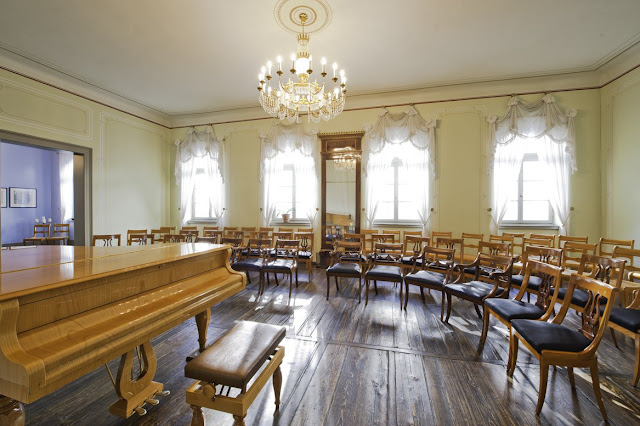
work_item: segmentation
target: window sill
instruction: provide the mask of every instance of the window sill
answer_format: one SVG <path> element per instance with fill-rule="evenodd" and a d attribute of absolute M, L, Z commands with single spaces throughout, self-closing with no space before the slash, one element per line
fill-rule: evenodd
<path fill-rule="evenodd" d="M 189 224 L 217 224 L 217 220 L 214 218 L 201 218 L 199 219 L 193 219 L 188 221 Z"/>
<path fill-rule="evenodd" d="M 503 224 L 499 225 L 498 229 L 516 229 L 514 228 L 523 229 L 541 229 L 558 230 L 560 226 L 552 224 L 527 224 L 516 223 L 512 224 Z"/>
<path fill-rule="evenodd" d="M 422 229 L 422 223 L 418 222 L 408 221 L 402 221 L 382 220 L 374 221 L 373 226 L 375 227 L 386 226 L 402 228 L 418 228 Z"/>
<path fill-rule="evenodd" d="M 272 221 L 271 220 L 270 225 L 282 226 L 293 225 L 297 226 L 300 225 L 305 225 L 310 227 L 310 222 L 307 220 L 298 219 L 300 220 L 289 220 L 289 222 L 277 221 Z"/>

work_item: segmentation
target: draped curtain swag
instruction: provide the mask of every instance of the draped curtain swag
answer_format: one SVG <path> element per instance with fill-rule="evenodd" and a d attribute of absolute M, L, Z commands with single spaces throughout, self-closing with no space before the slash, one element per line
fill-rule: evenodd
<path fill-rule="evenodd" d="M 259 135 L 261 144 L 260 179 L 263 184 L 262 217 L 264 226 L 268 226 L 277 214 L 276 209 L 277 188 L 282 180 L 282 174 L 285 164 L 293 164 L 297 185 L 304 185 L 304 191 L 296 191 L 302 199 L 297 200 L 302 207 L 304 211 L 300 212 L 308 218 L 312 226 L 316 215 L 317 193 L 317 184 L 316 161 L 318 141 L 317 137 L 318 129 L 307 131 L 301 123 L 295 123 L 291 125 L 286 125 L 276 120 L 268 133 Z"/>
<path fill-rule="evenodd" d="M 559 110 L 552 95 L 548 94 L 534 103 L 524 103 L 514 96 L 509 100 L 507 113 L 499 119 L 495 116 L 488 117 L 493 147 L 490 167 L 493 171 L 493 195 L 492 222 L 493 232 L 496 231 L 507 210 L 510 194 L 514 193 L 525 149 L 523 144 L 534 144 L 538 157 L 544 165 L 545 170 L 540 170 L 540 174 L 547 177 L 551 204 L 555 214 L 555 219 L 561 233 L 566 233 L 570 214 L 569 203 L 569 171 L 573 173 L 577 172 L 574 119 L 577 110 L 570 109 L 563 113 Z"/>
<path fill-rule="evenodd" d="M 181 224 L 186 224 L 193 216 L 193 191 L 197 172 L 196 159 L 209 160 L 200 162 L 204 169 L 204 175 L 207 182 L 207 187 L 213 188 L 221 188 L 224 181 L 223 146 L 223 139 L 216 136 L 212 126 L 207 126 L 202 132 L 190 127 L 184 140 L 176 141 L 177 149 L 175 168 L 176 183 L 181 187 Z M 219 191 L 213 191 L 208 192 L 214 215 L 219 221 L 223 213 L 223 194 Z"/>
<path fill-rule="evenodd" d="M 417 203 L 418 214 L 423 227 L 423 232 L 428 233 L 427 224 L 430 216 L 429 207 L 429 178 L 435 178 L 435 134 L 436 120 L 425 121 L 418 113 L 414 107 L 410 106 L 404 113 L 394 114 L 385 109 L 380 113 L 378 121 L 373 125 L 365 125 L 363 167 L 366 177 L 366 199 L 364 215 L 368 222 L 367 227 L 372 228 L 375 221 L 380 200 L 377 189 L 384 184 L 391 167 L 391 161 L 395 158 L 401 159 L 403 170 L 411 174 L 411 180 L 415 182 L 424 182 L 423 187 L 417 186 L 416 191 L 419 196 Z"/>

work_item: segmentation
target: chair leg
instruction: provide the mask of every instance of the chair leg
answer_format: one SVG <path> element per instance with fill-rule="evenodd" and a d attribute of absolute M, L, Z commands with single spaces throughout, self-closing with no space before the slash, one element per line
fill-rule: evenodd
<path fill-rule="evenodd" d="M 445 300 L 445 296 L 444 289 L 441 293 L 441 316 L 440 320 L 443 321 L 444 319 Z M 430 292 L 430 289 L 429 290 Z"/>
<path fill-rule="evenodd" d="M 540 380 L 539 393 L 537 405 L 536 410 L 536 415 L 539 416 L 543 406 L 546 393 L 547 386 L 549 365 L 541 359 L 540 368 Z"/>
<path fill-rule="evenodd" d="M 299 281 L 298 278 L 298 268 L 296 268 L 296 274 L 295 278 L 296 282 L 296 288 L 298 288 Z"/>
<path fill-rule="evenodd" d="M 359 279 L 358 289 L 359 301 L 358 303 L 360 304 L 361 302 L 362 282 L 362 276 L 360 276 Z"/>
<path fill-rule="evenodd" d="M 422 287 L 420 287 L 420 290 L 421 298 L 423 302 L 424 303 L 425 303 L 424 288 Z"/>
<path fill-rule="evenodd" d="M 485 307 L 483 310 L 483 327 L 481 336 L 479 344 L 479 348 L 480 348 L 484 345 L 488 332 L 489 325 L 490 319 L 490 315 L 489 310 Z"/>
<path fill-rule="evenodd" d="M 338 277 L 336 276 L 334 277 L 336 288 L 336 289 L 339 293 L 339 284 Z"/>
<path fill-rule="evenodd" d="M 513 329 L 512 328 L 510 336 L 510 349 L 507 367 L 507 375 L 512 378 L 517 362 L 517 358 L 519 346 L 519 342 L 517 338 Z"/>
<path fill-rule="evenodd" d="M 597 358 L 594 358 L 590 367 L 590 369 L 594 391 L 595 396 L 602 415 L 604 420 L 607 421 L 607 416 L 605 408 L 602 399 L 599 382 L 599 376 L 598 371 Z"/>
<path fill-rule="evenodd" d="M 403 282 L 399 282 L 398 284 L 400 289 L 400 306 L 401 310 L 402 310 L 403 286 Z"/>
<path fill-rule="evenodd" d="M 482 318 L 482 315 L 479 309 L 479 306 L 476 304 L 474 304 L 474 307 L 477 314 L 479 318 Z"/>
<path fill-rule="evenodd" d="M 377 280 L 374 280 L 374 284 L 375 294 L 378 295 Z"/>
<path fill-rule="evenodd" d="M 192 411 L 193 409 L 193 414 L 191 424 L 191 426 L 204 426 L 205 424 L 204 419 L 203 412 L 201 407 L 196 405 L 191 405 Z"/>
<path fill-rule="evenodd" d="M 530 303 L 530 292 L 527 292 L 527 303 Z"/>
<path fill-rule="evenodd" d="M 615 335 L 615 330 L 612 328 L 610 328 L 610 330 L 613 342 L 614 342 L 615 347 L 619 349 L 619 348 L 616 336 Z"/>
<path fill-rule="evenodd" d="M 633 386 L 636 387 L 640 378 L 640 334 L 636 334 L 635 337 L 635 371 L 633 381 Z"/>
<path fill-rule="evenodd" d="M 567 371 L 569 380 L 572 388 L 575 388 L 575 379 L 573 367 L 567 367 Z"/>
<path fill-rule="evenodd" d="M 276 286 L 279 286 L 278 275 L 276 271 L 274 274 L 274 276 L 276 284 Z"/>
<path fill-rule="evenodd" d="M 369 280 L 367 279 L 365 279 L 365 308 L 368 304 L 368 298 L 369 284 Z"/>
<path fill-rule="evenodd" d="M 404 306 L 404 310 L 408 309 L 407 308 L 409 291 L 409 285 L 406 281 L 405 284 L 405 295 Z M 400 304 L 402 305 L 402 303 Z M 401 307 L 402 310 L 402 306 Z"/>
<path fill-rule="evenodd" d="M 282 382 L 282 375 L 281 370 L 279 365 L 274 372 L 272 379 L 274 391 L 275 399 L 276 411 L 280 410 L 279 409 L 280 403 L 280 398 Z"/>
<path fill-rule="evenodd" d="M 452 301 L 451 294 L 449 293 L 446 294 L 447 298 L 447 312 L 446 317 L 444 322 L 447 323 L 448 323 L 450 316 L 452 305 Z M 444 299 L 443 302 L 444 304 Z"/>
<path fill-rule="evenodd" d="M 329 298 L 330 282 L 330 277 L 328 273 L 326 275 L 327 290 L 326 295 L 326 300 L 330 299 Z"/>

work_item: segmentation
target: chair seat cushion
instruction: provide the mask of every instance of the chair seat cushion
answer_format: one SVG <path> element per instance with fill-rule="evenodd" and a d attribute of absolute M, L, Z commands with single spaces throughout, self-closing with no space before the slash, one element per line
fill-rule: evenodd
<path fill-rule="evenodd" d="M 366 277 L 370 279 L 379 280 L 402 280 L 402 275 L 401 268 L 397 266 L 385 265 L 375 265 L 373 268 L 366 272 Z"/>
<path fill-rule="evenodd" d="M 637 333 L 640 329 L 640 310 L 622 308 L 618 307 L 614 307 L 611 312 L 609 321 L 614 323 L 626 329 Z"/>
<path fill-rule="evenodd" d="M 311 257 L 311 252 L 307 251 L 299 251 L 298 253 L 298 257 L 302 259 L 310 259 Z"/>
<path fill-rule="evenodd" d="M 260 270 L 263 265 L 263 260 L 259 258 L 247 258 L 249 259 L 244 259 L 236 262 L 231 265 L 233 270 Z"/>
<path fill-rule="evenodd" d="M 330 274 L 351 275 L 356 276 L 360 276 L 362 271 L 361 265 L 359 263 L 351 262 L 342 262 L 333 265 L 327 268 L 327 273 Z"/>
<path fill-rule="evenodd" d="M 570 352 L 579 352 L 585 349 L 591 342 L 590 340 L 575 329 L 570 328 L 561 324 L 555 324 L 542 321 L 523 319 L 514 319 L 511 324 L 514 329 L 539 353 L 544 350 L 552 350 Z"/>
<path fill-rule="evenodd" d="M 535 291 L 539 291 L 539 288 L 542 282 L 542 278 L 532 275 L 531 274 L 528 284 L 527 288 Z M 517 286 L 521 286 L 524 280 L 524 275 L 519 274 L 512 276 L 511 283 Z"/>
<path fill-rule="evenodd" d="M 193 379 L 240 388 L 244 388 L 251 379 L 264 363 L 274 352 L 286 334 L 286 328 L 279 326 L 252 322 L 242 321 L 235 326 L 225 335 L 191 361 L 185 365 L 185 376 Z"/>
<path fill-rule="evenodd" d="M 510 322 L 515 319 L 539 319 L 544 313 L 543 309 L 533 304 L 511 299 L 490 298 L 485 300 L 485 305 L 500 317 Z"/>
<path fill-rule="evenodd" d="M 402 259 L 402 264 L 407 265 L 414 265 L 413 256 L 403 256 Z M 416 258 L 415 261 L 416 265 L 421 266 L 422 264 L 422 258 Z"/>
<path fill-rule="evenodd" d="M 342 255 L 340 258 L 341 261 L 346 261 L 357 262 L 355 261 L 367 262 L 368 258 L 364 254 L 360 256 L 357 255 L 357 252 L 356 255 Z"/>
<path fill-rule="evenodd" d="M 460 296 L 480 302 L 487 296 L 490 294 L 494 286 L 493 284 L 477 281 L 473 281 L 463 284 L 446 284 L 445 287 L 446 291 L 454 295 Z M 495 296 L 498 296 L 505 291 L 500 286 Z"/>
<path fill-rule="evenodd" d="M 488 276 L 492 273 L 497 271 L 498 272 L 502 272 L 502 270 L 497 268 L 493 268 L 484 266 L 480 266 L 480 275 L 483 276 Z M 470 275 L 475 275 L 477 266 L 473 266 L 468 268 L 464 268 L 464 273 Z"/>
<path fill-rule="evenodd" d="M 585 307 L 589 299 L 589 295 L 586 290 L 579 289 L 575 289 L 572 298 L 571 303 L 577 306 L 581 307 Z M 564 300 L 567 291 L 567 287 L 563 287 L 558 290 L 558 299 Z M 604 296 L 601 299 L 601 305 L 605 304 L 607 300 Z"/>
<path fill-rule="evenodd" d="M 444 273 L 442 273 L 431 271 L 421 270 L 414 273 L 409 274 L 405 276 L 405 282 L 410 284 L 421 285 L 427 285 L 435 287 L 443 287 L 446 276 Z"/>
<path fill-rule="evenodd" d="M 277 259 L 267 263 L 263 268 L 266 270 L 281 270 L 288 271 L 294 268 L 295 264 L 293 260 L 287 259 Z"/>

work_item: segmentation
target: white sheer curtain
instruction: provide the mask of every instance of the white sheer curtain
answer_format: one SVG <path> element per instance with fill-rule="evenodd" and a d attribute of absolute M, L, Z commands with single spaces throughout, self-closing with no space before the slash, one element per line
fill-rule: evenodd
<path fill-rule="evenodd" d="M 181 222 L 183 226 L 193 218 L 193 197 L 197 168 L 202 166 L 204 173 L 204 178 L 209 189 L 207 193 L 214 215 L 219 222 L 223 212 L 224 193 L 223 152 L 223 140 L 216 137 L 212 126 L 208 126 L 204 131 L 199 131 L 194 128 L 190 128 L 184 140 L 176 142 L 177 148 L 175 168 L 176 183 L 181 187 Z"/>
<path fill-rule="evenodd" d="M 418 215 L 423 226 L 423 232 L 428 233 L 427 229 L 430 212 L 429 192 L 430 178 L 435 176 L 435 119 L 426 122 L 411 105 L 404 113 L 392 114 L 386 110 L 382 111 L 377 122 L 372 126 L 366 126 L 363 140 L 364 148 L 363 164 L 366 177 L 365 184 L 365 191 L 366 197 L 364 214 L 367 221 L 367 227 L 371 228 L 376 219 L 380 201 L 378 189 L 388 177 L 392 159 L 397 158 L 402 162 L 401 167 L 410 174 L 410 180 L 416 184 L 415 192 L 418 197 L 415 203 Z"/>
<path fill-rule="evenodd" d="M 276 193 L 281 182 L 285 179 L 284 172 L 285 165 L 292 164 L 295 172 L 297 188 L 297 204 L 303 210 L 296 213 L 298 217 L 305 216 L 311 223 L 315 220 L 318 193 L 317 188 L 316 158 L 317 152 L 317 130 L 307 132 L 302 124 L 285 125 L 276 120 L 267 134 L 260 134 L 261 148 L 260 178 L 263 184 L 262 205 L 262 215 L 263 225 L 267 227 L 276 215 Z"/>
<path fill-rule="evenodd" d="M 74 217 L 74 198 L 73 165 L 73 152 L 60 151 L 58 154 L 60 177 L 60 217 L 61 223 L 67 223 Z"/>
<path fill-rule="evenodd" d="M 570 109 L 563 113 L 559 110 L 552 95 L 548 94 L 534 103 L 523 103 L 516 96 L 510 99 L 506 114 L 499 119 L 495 116 L 488 117 L 493 145 L 493 154 L 490 162 L 493 167 L 493 175 L 492 232 L 497 232 L 498 226 L 506 211 L 513 184 L 517 180 L 524 150 L 521 144 L 534 140 L 539 142 L 538 157 L 546 166 L 544 171 L 550 192 L 550 198 L 556 221 L 562 234 L 567 233 L 569 217 L 569 170 L 572 174 L 577 170 L 575 154 L 575 136 L 574 119 L 577 110 Z"/>

